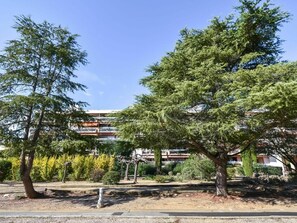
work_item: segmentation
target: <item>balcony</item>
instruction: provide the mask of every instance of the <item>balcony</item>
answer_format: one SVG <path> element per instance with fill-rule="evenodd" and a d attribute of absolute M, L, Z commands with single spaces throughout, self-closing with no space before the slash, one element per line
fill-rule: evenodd
<path fill-rule="evenodd" d="M 72 129 L 78 133 L 97 133 L 98 132 L 98 128 L 79 128 L 75 129 Z"/>
<path fill-rule="evenodd" d="M 117 128 L 115 127 L 100 127 L 99 130 L 99 132 L 112 132 L 113 133 L 117 131 Z"/>

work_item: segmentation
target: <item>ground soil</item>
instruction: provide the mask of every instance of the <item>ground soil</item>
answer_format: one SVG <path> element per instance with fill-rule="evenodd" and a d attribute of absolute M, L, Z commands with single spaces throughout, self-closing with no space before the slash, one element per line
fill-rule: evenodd
<path fill-rule="evenodd" d="M 46 191 L 47 198 L 35 199 L 28 199 L 23 196 L 22 188 L 22 184 L 0 184 L 0 211 L 82 211 L 166 211 L 220 211 L 243 212 L 257 211 L 261 212 L 268 211 L 297 211 L 297 185 L 284 183 L 286 184 L 274 185 L 270 184 L 264 185 L 243 183 L 233 184 L 230 190 L 230 194 L 227 198 L 214 196 L 212 185 L 204 185 L 201 191 L 198 183 L 197 190 L 193 189 L 195 185 L 192 183 L 188 190 L 180 190 L 178 189 L 170 190 L 171 185 L 167 185 L 165 189 L 160 192 L 152 195 L 138 196 L 137 193 L 121 193 L 113 192 L 105 193 L 104 207 L 99 209 L 97 207 L 98 196 L 94 190 L 85 186 L 82 188 L 76 187 L 71 189 L 59 184 L 52 186 L 55 184 L 46 185 L 46 190 L 44 185 L 35 187 Z M 147 188 L 145 184 L 140 185 L 144 188 L 149 191 L 153 188 L 159 188 L 158 184 Z"/>

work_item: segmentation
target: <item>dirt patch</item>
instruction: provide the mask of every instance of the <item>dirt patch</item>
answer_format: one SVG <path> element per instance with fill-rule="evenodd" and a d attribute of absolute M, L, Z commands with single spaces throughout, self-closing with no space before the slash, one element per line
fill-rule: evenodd
<path fill-rule="evenodd" d="M 152 196 L 136 196 L 136 193 L 111 193 L 105 196 L 105 207 L 99 210 L 106 211 L 147 211 L 151 210 L 194 211 L 234 211 L 238 212 L 249 211 L 296 211 L 297 205 L 297 189 L 296 185 L 281 185 L 275 186 L 271 185 L 267 186 L 260 185 L 241 185 L 230 190 L 230 196 L 226 197 L 218 197 L 213 195 L 213 193 L 201 192 L 188 192 L 184 191 L 176 193 L 161 192 Z M 25 198 L 20 194 L 8 193 L 10 194 L 0 194 L 0 210 L 3 211 L 7 210 L 12 211 L 79 211 L 98 211 L 96 207 L 99 196 L 95 193 L 83 193 L 78 191 L 62 190 L 55 190 L 48 193 L 48 198 L 36 199 L 29 199 Z"/>

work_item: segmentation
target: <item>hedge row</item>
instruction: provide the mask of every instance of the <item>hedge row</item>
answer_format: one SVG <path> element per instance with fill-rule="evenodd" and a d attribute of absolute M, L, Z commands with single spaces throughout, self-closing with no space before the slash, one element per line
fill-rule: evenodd
<path fill-rule="evenodd" d="M 67 173 L 68 179 L 73 180 L 88 180 L 99 181 L 105 173 L 114 169 L 115 163 L 115 157 L 104 154 L 97 157 L 77 155 L 73 156 L 65 155 L 57 157 L 35 157 L 33 167 L 31 173 L 31 177 L 34 182 L 47 181 L 54 181 L 56 180 L 61 181 L 66 167 L 66 163 L 71 164 L 67 166 Z M 12 163 L 10 174 L 5 178 L 10 180 L 19 181 L 20 179 L 19 171 L 20 165 L 20 159 L 13 157 L 6 159 Z"/>

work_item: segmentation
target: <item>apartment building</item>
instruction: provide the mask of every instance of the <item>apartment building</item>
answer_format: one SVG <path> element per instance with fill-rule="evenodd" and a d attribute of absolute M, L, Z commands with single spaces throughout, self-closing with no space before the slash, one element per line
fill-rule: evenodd
<path fill-rule="evenodd" d="M 93 136 L 98 137 L 98 140 L 103 141 L 112 141 L 117 140 L 116 129 L 116 128 L 112 126 L 112 122 L 114 119 L 114 117 L 112 117 L 112 114 L 119 111 L 120 110 L 89 110 L 85 112 L 93 118 L 93 120 L 92 121 L 84 122 L 78 127 L 76 127 L 72 130 L 74 130 L 80 134 L 83 135 Z"/>
<path fill-rule="evenodd" d="M 89 110 L 85 112 L 94 118 L 92 121 L 82 123 L 80 126 L 73 129 L 82 135 L 86 135 L 98 137 L 98 140 L 103 141 L 115 141 L 119 139 L 117 135 L 117 129 L 112 125 L 112 121 L 116 118 L 111 115 L 121 110 Z M 166 149 L 162 150 L 162 162 L 178 162 L 186 160 L 190 155 L 189 151 L 185 148 L 178 148 L 174 149 Z M 257 162 L 264 165 L 282 167 L 284 170 L 284 165 L 280 162 L 281 158 L 277 159 L 273 157 L 269 156 L 265 154 L 257 154 Z M 154 161 L 154 153 L 152 149 L 138 148 L 140 149 L 136 149 L 135 153 L 140 155 L 144 158 L 149 161 Z M 242 165 L 241 155 L 236 153 L 239 151 L 235 151 L 229 154 L 230 158 L 229 164 L 235 164 Z M 235 153 L 237 155 L 231 155 Z"/>
<path fill-rule="evenodd" d="M 190 154 L 187 148 L 176 148 L 174 149 L 162 149 L 162 161 L 163 163 L 170 162 L 178 162 L 185 161 L 188 157 L 189 159 Z M 151 149 L 136 149 L 136 154 L 138 154 L 145 159 L 149 161 L 154 161 L 154 151 Z"/>

